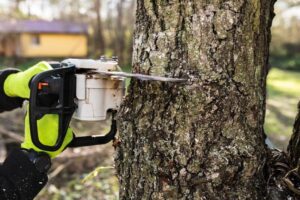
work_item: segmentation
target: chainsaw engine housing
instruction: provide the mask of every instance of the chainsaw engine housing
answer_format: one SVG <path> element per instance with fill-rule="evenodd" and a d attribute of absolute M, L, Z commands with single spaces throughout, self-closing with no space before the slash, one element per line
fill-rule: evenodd
<path fill-rule="evenodd" d="M 107 119 L 107 112 L 110 110 L 116 110 L 119 108 L 125 93 L 125 78 L 121 77 L 113 76 L 107 76 L 97 73 L 97 71 L 109 72 L 112 71 L 120 71 L 117 61 L 105 59 L 96 60 L 84 59 L 69 59 L 62 62 L 65 63 L 71 63 L 75 65 L 76 69 L 76 98 L 75 100 L 78 107 L 75 111 L 73 118 L 83 121 L 101 121 Z"/>

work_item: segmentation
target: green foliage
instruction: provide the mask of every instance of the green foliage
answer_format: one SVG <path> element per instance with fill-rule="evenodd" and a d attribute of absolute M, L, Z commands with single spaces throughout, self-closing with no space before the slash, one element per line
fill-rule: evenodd
<path fill-rule="evenodd" d="M 275 8 L 276 16 L 273 21 L 272 28 L 272 40 L 270 48 L 271 56 L 271 66 L 277 67 L 282 69 L 295 70 L 300 71 L 300 40 L 299 29 L 300 21 L 296 14 L 293 14 L 293 8 L 291 8 L 287 5 L 294 6 L 299 5 L 299 0 L 278 0 L 278 3 L 275 4 Z M 290 15 L 288 14 L 290 11 Z"/>
<path fill-rule="evenodd" d="M 6 68 L 9 67 L 20 68 L 18 69 L 24 70 L 34 65 L 43 60 L 45 60 L 47 59 L 37 58 L 22 59 L 18 58 L 8 58 L 0 57 L 0 69 Z"/>
<path fill-rule="evenodd" d="M 300 55 L 287 56 L 285 55 L 278 55 L 276 56 L 271 56 L 270 61 L 271 66 L 275 66 L 274 67 L 287 70 L 300 71 Z"/>

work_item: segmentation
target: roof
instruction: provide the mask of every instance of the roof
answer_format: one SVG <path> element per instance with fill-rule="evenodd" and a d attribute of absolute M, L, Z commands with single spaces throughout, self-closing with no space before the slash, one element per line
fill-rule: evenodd
<path fill-rule="evenodd" d="M 33 20 L 8 20 L 4 21 L 0 21 L 0 33 L 21 33 L 25 32 L 30 33 L 69 33 L 74 34 L 87 33 L 87 25 L 82 23 L 77 23 L 66 21 L 55 20 L 55 21 Z"/>

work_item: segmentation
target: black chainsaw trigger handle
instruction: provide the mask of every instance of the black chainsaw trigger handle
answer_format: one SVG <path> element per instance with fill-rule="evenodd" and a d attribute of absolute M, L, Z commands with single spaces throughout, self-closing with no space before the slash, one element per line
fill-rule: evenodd
<path fill-rule="evenodd" d="M 73 114 L 76 108 L 76 105 L 74 101 L 75 93 L 76 89 L 75 66 L 70 64 L 69 66 L 58 68 L 51 70 L 43 72 L 37 75 L 32 79 L 30 87 L 31 89 L 29 107 L 29 118 L 31 138 L 34 145 L 40 149 L 46 151 L 57 151 L 61 147 L 63 143 Z M 54 131 L 58 131 L 57 135 L 58 135 L 56 143 L 52 146 L 45 145 L 40 141 L 39 137 L 43 132 L 39 133 L 37 124 L 39 119 L 48 114 L 54 114 L 58 115 L 58 124 L 59 122 L 58 130 L 52 130 Z M 49 99 L 53 99 L 50 102 Z"/>
<path fill-rule="evenodd" d="M 117 123 L 115 118 L 116 112 L 117 111 L 112 111 L 111 118 L 112 122 L 111 123 L 110 131 L 106 134 L 107 135 L 101 136 L 94 135 L 92 136 L 74 137 L 74 138 L 70 144 L 67 146 L 72 148 L 79 147 L 89 146 L 105 144 L 113 140 L 114 139 L 117 132 Z"/>
<path fill-rule="evenodd" d="M 117 124 L 115 119 L 112 119 L 111 128 L 109 132 L 106 135 L 102 136 L 90 136 L 74 137 L 74 138 L 70 144 L 67 146 L 73 148 L 78 147 L 91 146 L 96 145 L 105 144 L 113 140 L 114 139 L 117 132 Z"/>

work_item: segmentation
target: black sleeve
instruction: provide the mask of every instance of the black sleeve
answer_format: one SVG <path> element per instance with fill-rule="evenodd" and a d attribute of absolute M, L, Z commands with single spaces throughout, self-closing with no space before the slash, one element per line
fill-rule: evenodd
<path fill-rule="evenodd" d="M 5 94 L 4 89 L 4 83 L 7 77 L 11 74 L 19 72 L 19 70 L 17 69 L 13 69 L 9 68 L 11 69 L 0 70 L 0 112 L 9 111 L 19 107 L 22 107 L 23 101 L 23 99 L 18 97 L 10 97 Z"/>
<path fill-rule="evenodd" d="M 46 184 L 48 179 L 46 173 L 42 173 L 38 171 L 33 163 L 29 159 L 27 155 L 21 150 L 17 149 L 12 152 L 6 159 L 2 166 L 0 166 L 0 200 L 32 200 Z"/>

